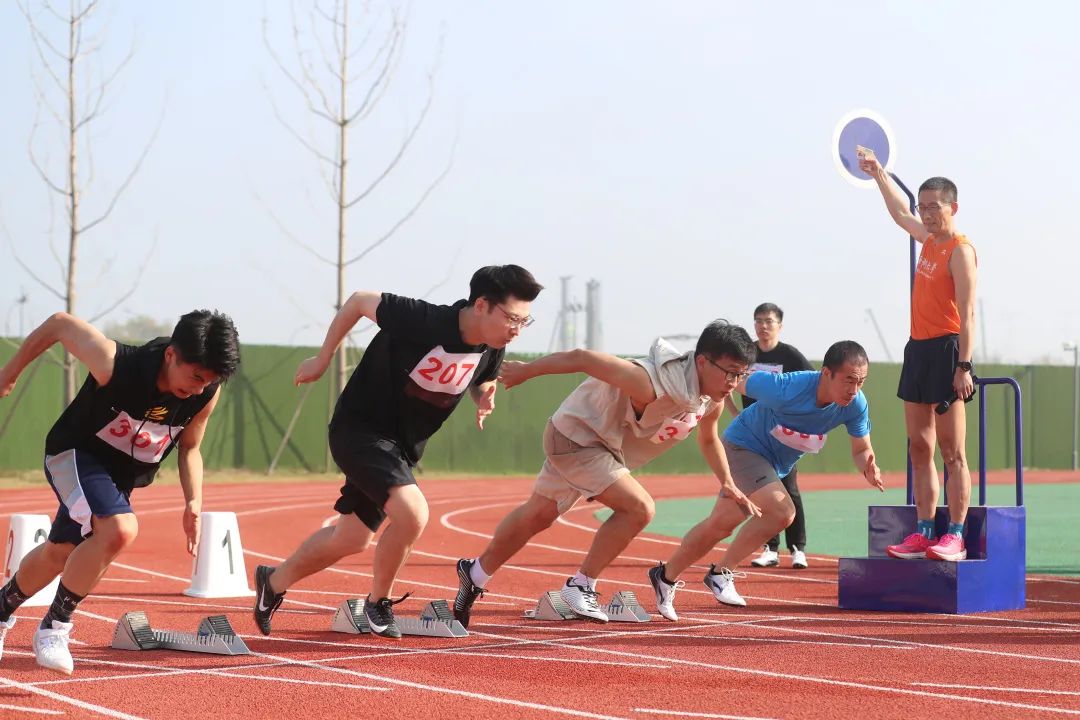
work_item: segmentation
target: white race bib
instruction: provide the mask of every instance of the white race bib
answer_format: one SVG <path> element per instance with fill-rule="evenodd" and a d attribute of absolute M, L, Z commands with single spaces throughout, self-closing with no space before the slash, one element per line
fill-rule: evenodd
<path fill-rule="evenodd" d="M 771 431 L 771 435 L 784 445 L 803 453 L 818 453 L 825 445 L 827 436 L 823 434 L 806 434 L 782 426 L 777 424 Z"/>
<path fill-rule="evenodd" d="M 750 372 L 768 372 L 774 374 L 781 374 L 783 370 L 782 364 L 760 363 L 753 363 L 750 368 Z"/>
<path fill-rule="evenodd" d="M 680 441 L 688 437 L 702 416 L 699 414 L 687 413 L 679 419 L 671 418 L 667 419 L 656 434 L 651 438 L 653 443 L 660 443 Z"/>
<path fill-rule="evenodd" d="M 428 352 L 419 362 L 410 374 L 410 378 L 419 386 L 428 391 L 459 396 L 469 387 L 476 369 L 482 358 L 483 353 L 449 353 L 440 345 Z"/>
<path fill-rule="evenodd" d="M 98 438 L 122 452 L 133 456 L 136 460 L 147 463 L 159 463 L 174 438 L 179 436 L 184 426 L 169 426 L 149 421 L 134 420 L 126 411 L 121 411 L 113 420 L 96 434 Z"/>

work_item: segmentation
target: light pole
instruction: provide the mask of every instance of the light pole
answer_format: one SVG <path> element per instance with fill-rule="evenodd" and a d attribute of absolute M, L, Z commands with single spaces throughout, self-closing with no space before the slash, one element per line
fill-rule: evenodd
<path fill-rule="evenodd" d="M 1072 451 L 1072 470 L 1076 471 L 1080 467 L 1078 455 L 1078 442 L 1080 442 L 1080 434 L 1078 434 L 1078 422 L 1080 422 L 1080 343 L 1074 342 L 1067 342 L 1062 345 L 1064 351 L 1073 353 L 1073 368 L 1074 372 L 1073 381 L 1073 415 L 1072 422 L 1073 428 Z"/>

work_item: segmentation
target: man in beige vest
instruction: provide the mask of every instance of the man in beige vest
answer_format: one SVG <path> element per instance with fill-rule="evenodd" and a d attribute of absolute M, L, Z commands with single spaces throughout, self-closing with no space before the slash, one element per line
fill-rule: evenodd
<path fill-rule="evenodd" d="M 662 454 L 699 427 L 698 441 L 703 457 L 720 482 L 722 491 L 752 516 L 761 512 L 733 483 L 717 430 L 723 402 L 745 375 L 757 351 L 746 330 L 718 319 L 704 329 L 693 352 L 680 353 L 662 338 L 656 340 L 645 359 L 628 360 L 600 352 L 579 349 L 545 356 L 529 363 L 504 362 L 500 378 L 507 389 L 541 375 L 583 372 L 590 376 L 569 395 L 549 421 L 544 434 L 545 461 L 529 499 L 503 518 L 486 550 L 477 558 L 458 560 L 459 590 L 454 603 L 455 617 L 467 627 L 473 605 L 494 573 L 534 536 L 547 528 L 584 495 L 614 510 L 597 532 L 580 570 L 567 580 L 559 594 L 578 615 L 603 623 L 609 619 L 598 601 L 597 577 L 652 520 L 655 510 L 653 499 L 630 472 Z"/>

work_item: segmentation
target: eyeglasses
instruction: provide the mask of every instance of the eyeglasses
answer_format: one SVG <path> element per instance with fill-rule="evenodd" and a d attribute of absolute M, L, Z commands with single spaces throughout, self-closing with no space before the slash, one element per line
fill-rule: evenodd
<path fill-rule="evenodd" d="M 754 324 L 756 325 L 769 326 L 778 324 L 778 320 L 771 318 L 754 318 Z"/>
<path fill-rule="evenodd" d="M 519 329 L 528 327 L 534 323 L 535 319 L 531 315 L 523 317 L 508 312 L 500 306 L 495 305 L 506 318 L 511 328 L 517 328 Z"/>
<path fill-rule="evenodd" d="M 737 383 L 747 378 L 751 373 L 748 371 L 741 372 L 728 370 L 706 356 L 705 358 L 710 364 L 724 372 L 728 381 Z"/>
<path fill-rule="evenodd" d="M 926 215 L 930 214 L 935 215 L 940 213 L 944 207 L 952 204 L 950 203 L 945 203 L 941 204 L 937 203 L 931 204 L 922 204 L 916 205 L 916 211 L 921 215 Z"/>

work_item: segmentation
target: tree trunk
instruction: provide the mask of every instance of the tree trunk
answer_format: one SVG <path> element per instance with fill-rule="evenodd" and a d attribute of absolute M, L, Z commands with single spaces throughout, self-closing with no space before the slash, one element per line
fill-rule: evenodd
<path fill-rule="evenodd" d="M 72 0 L 69 31 L 68 77 L 69 145 L 68 190 L 69 216 L 69 251 L 66 284 L 65 311 L 69 314 L 75 314 L 76 306 L 76 280 L 79 227 L 78 223 L 79 197 L 77 181 L 77 124 L 75 94 L 75 68 L 77 56 L 77 26 L 78 20 L 74 0 Z M 65 407 L 73 401 L 76 393 L 76 369 L 75 358 L 65 350 L 64 357 L 64 401 Z"/>

